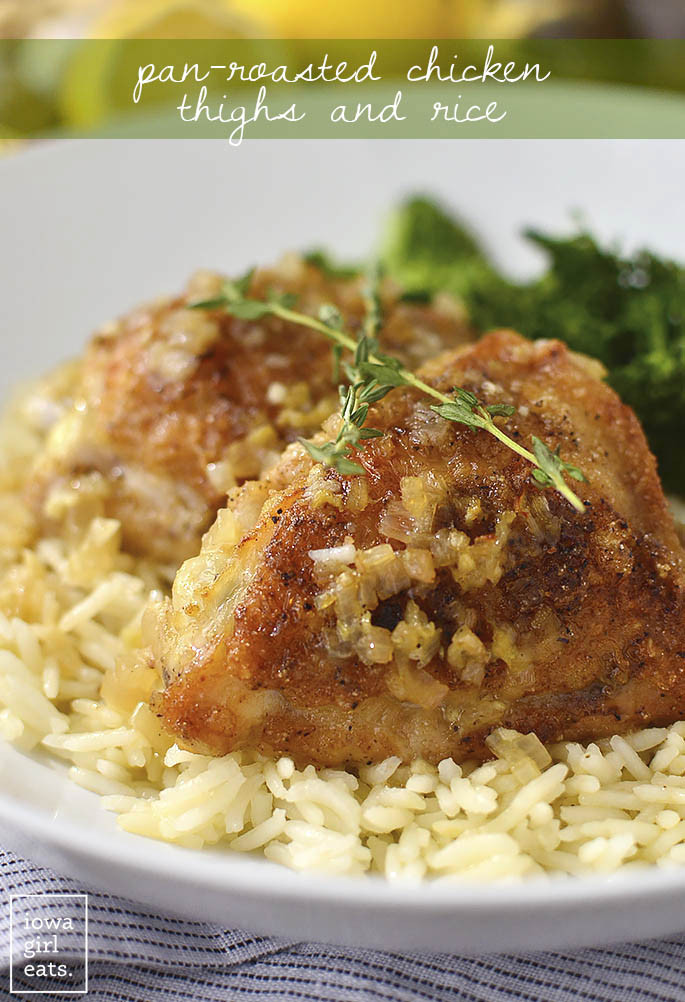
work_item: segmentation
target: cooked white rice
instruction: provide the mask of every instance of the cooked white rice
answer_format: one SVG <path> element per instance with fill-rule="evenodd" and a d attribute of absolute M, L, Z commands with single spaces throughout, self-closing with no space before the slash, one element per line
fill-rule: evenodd
<path fill-rule="evenodd" d="M 116 662 L 135 663 L 141 616 L 150 593 L 164 586 L 164 570 L 134 560 L 119 550 L 119 524 L 97 512 L 67 538 L 36 539 L 21 494 L 25 473 L 42 440 L 40 394 L 26 394 L 6 417 L 0 438 L 0 736 L 27 751 L 41 746 L 68 763 L 70 778 L 98 795 L 126 831 L 195 848 L 219 844 L 233 851 L 258 853 L 292 868 L 344 874 L 380 873 L 391 879 L 513 880 L 530 874 L 607 872 L 621 867 L 685 863 L 685 722 L 589 744 L 564 743 L 545 749 L 535 737 L 500 731 L 492 740 L 495 761 L 458 766 L 449 758 L 435 767 L 420 760 L 406 767 L 395 757 L 355 773 L 337 770 L 297 769 L 289 758 L 274 760 L 246 752 L 213 758 L 184 751 L 161 732 L 143 697 L 137 698 L 138 675 L 112 677 Z"/>

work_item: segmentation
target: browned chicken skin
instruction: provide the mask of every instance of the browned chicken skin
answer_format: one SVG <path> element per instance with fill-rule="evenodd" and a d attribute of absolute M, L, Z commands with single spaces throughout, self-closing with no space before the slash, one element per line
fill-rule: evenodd
<path fill-rule="evenodd" d="M 329 344 L 319 334 L 273 317 L 247 323 L 220 311 L 188 310 L 188 303 L 217 295 L 222 277 L 206 272 L 195 277 L 183 295 L 138 309 L 92 338 L 73 392 L 74 401 L 55 430 L 30 484 L 29 499 L 49 525 L 61 510 L 54 497 L 67 485 L 86 483 L 91 490 L 93 474 L 99 478 L 106 514 L 121 520 L 127 550 L 176 565 L 199 549 L 201 535 L 211 524 L 230 487 L 260 473 L 275 462 L 287 443 L 317 430 L 337 404 Z M 386 348 L 414 367 L 448 347 L 462 343 L 471 336 L 457 303 L 446 298 L 430 306 L 402 302 L 398 290 L 386 282 L 382 293 L 388 316 L 380 338 Z M 322 303 L 336 302 L 353 330 L 364 315 L 362 278 L 334 279 L 293 256 L 274 269 L 257 270 L 252 279 L 250 293 L 260 298 L 271 291 L 298 294 L 298 308 L 315 314 Z"/>
<path fill-rule="evenodd" d="M 233 493 L 197 557 L 184 565 L 176 579 L 173 601 L 150 611 L 147 625 L 166 686 L 152 703 L 182 744 L 220 753 L 247 747 L 325 766 L 358 765 L 398 754 L 403 760 L 488 757 L 484 739 L 498 725 L 536 733 L 543 740 L 590 739 L 651 724 L 665 724 L 685 715 L 685 562 L 646 441 L 635 416 L 599 378 L 599 367 L 555 342 L 530 343 L 513 333 L 498 331 L 472 347 L 446 354 L 423 368 L 423 378 L 444 391 L 461 384 L 491 403 L 514 403 L 518 412 L 506 421 L 507 431 L 527 445 L 535 434 L 585 472 L 589 482 L 578 486 L 587 510 L 580 515 L 555 492 L 538 490 L 530 481 L 530 465 L 487 434 L 441 420 L 414 390 L 396 390 L 373 410 L 369 423 L 387 432 L 362 454 L 367 478 L 345 478 L 312 463 L 299 446 L 290 447 L 267 483 L 249 484 Z"/>

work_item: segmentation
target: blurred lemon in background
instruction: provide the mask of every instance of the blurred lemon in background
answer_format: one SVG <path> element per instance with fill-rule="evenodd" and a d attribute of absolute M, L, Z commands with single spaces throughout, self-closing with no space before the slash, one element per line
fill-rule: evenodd
<path fill-rule="evenodd" d="M 246 10 L 240 10 L 233 0 L 117 0 L 106 7 L 100 16 L 95 17 L 89 32 L 93 37 L 104 38 L 176 39 L 249 37 L 255 26 L 254 21 L 249 15 L 250 4 L 244 5 Z"/>
<path fill-rule="evenodd" d="M 66 69 L 58 98 L 64 121 L 75 128 L 89 128 L 118 110 L 130 109 L 130 73 L 135 70 L 135 56 L 119 43 L 126 39 L 211 39 L 218 40 L 248 38 L 256 30 L 253 21 L 236 9 L 233 0 L 117 0 L 107 4 L 90 24 L 89 36 L 103 40 L 97 47 L 85 47 L 77 53 Z"/>
<path fill-rule="evenodd" d="M 398 3 L 394 0 L 346 0 L 342 3 L 327 3 L 316 0 L 234 0 L 234 8 L 257 22 L 261 34 L 286 38 L 304 38 L 447 37 L 453 32 L 457 22 L 456 13 L 462 5 L 451 0 L 425 0 L 419 3 L 410 2 Z M 480 0 L 465 0 L 466 7 Z"/>
<path fill-rule="evenodd" d="M 407 0 L 231 0 L 0 0 L 0 37 L 79 37 L 84 34 L 99 38 L 201 38 L 266 37 L 303 39 L 322 38 L 497 38 L 515 38 L 556 27 L 564 34 L 580 32 L 581 37 L 623 37 L 626 11 L 638 4 L 648 4 L 651 0 L 424 0 L 418 3 Z M 659 0 L 672 5 L 682 4 L 682 0 Z"/>
<path fill-rule="evenodd" d="M 347 0 L 343 3 L 327 3 L 314 0 L 233 0 L 234 10 L 254 20 L 262 34 L 286 38 L 410 38 L 521 37 L 542 20 L 563 16 L 574 4 L 574 0 L 444 0 L 426 0 L 420 3 L 399 3 L 394 0 Z"/>
<path fill-rule="evenodd" d="M 266 37 L 299 39 L 334 38 L 452 38 L 485 36 L 520 37 L 542 20 L 563 16 L 573 6 L 573 0 L 456 0 L 424 0 L 420 3 L 399 3 L 395 0 L 347 0 L 343 3 L 318 0 L 113 0 L 91 24 L 90 35 L 101 38 L 203 38 Z"/>

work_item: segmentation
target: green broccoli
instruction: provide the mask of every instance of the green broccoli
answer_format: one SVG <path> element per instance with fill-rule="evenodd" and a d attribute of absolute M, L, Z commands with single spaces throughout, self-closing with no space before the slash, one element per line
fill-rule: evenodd
<path fill-rule="evenodd" d="M 494 269 L 472 235 L 432 201 L 426 198 L 417 197 L 412 199 L 390 217 L 381 250 L 381 260 L 386 270 L 412 296 L 440 291 L 449 291 L 460 297 L 466 295 L 476 282 L 492 280 L 497 277 Z"/>

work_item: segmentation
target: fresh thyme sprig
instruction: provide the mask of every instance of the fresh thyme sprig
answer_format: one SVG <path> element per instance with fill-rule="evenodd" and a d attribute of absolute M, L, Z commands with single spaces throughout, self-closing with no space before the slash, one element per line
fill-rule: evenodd
<path fill-rule="evenodd" d="M 579 512 L 584 511 L 584 504 L 569 487 L 564 479 L 564 473 L 576 480 L 584 482 L 586 478 L 578 468 L 564 461 L 559 454 L 559 448 L 553 452 L 537 436 L 532 436 L 533 453 L 505 434 L 493 419 L 497 416 L 510 417 L 515 411 L 515 407 L 508 405 L 483 405 L 474 394 L 461 388 L 455 388 L 453 401 L 440 405 L 432 405 L 431 409 L 446 419 L 475 428 L 480 428 L 488 432 L 512 450 L 533 464 L 532 477 L 536 485 L 543 488 L 553 487 Z"/>
<path fill-rule="evenodd" d="M 349 458 L 350 454 L 360 451 L 364 448 L 363 441 L 384 436 L 381 430 L 364 426 L 370 405 L 357 384 L 353 386 L 340 386 L 341 406 L 341 425 L 336 440 L 321 445 L 302 439 L 300 441 L 315 460 L 326 466 L 336 468 L 342 475 L 366 475 L 363 467 Z"/>
<path fill-rule="evenodd" d="M 510 417 L 516 409 L 509 405 L 485 405 L 470 391 L 457 387 L 451 396 L 432 387 L 403 366 L 399 360 L 380 351 L 377 336 L 383 319 L 376 275 L 372 277 L 365 292 L 366 314 L 359 336 L 355 339 L 343 329 L 342 315 L 334 305 L 323 305 L 317 318 L 294 310 L 295 298 L 289 295 L 274 295 L 266 300 L 253 299 L 247 295 L 252 275 L 251 271 L 240 279 L 225 282 L 220 293 L 213 298 L 188 304 L 195 309 L 222 309 L 239 319 L 256 320 L 269 315 L 320 333 L 333 344 L 334 372 L 339 375 L 343 352 L 350 352 L 353 360 L 342 365 L 347 381 L 339 387 L 341 403 L 341 424 L 336 440 L 319 445 L 300 439 L 312 458 L 344 475 L 364 475 L 366 471 L 350 457 L 363 450 L 365 441 L 383 436 L 383 431 L 366 426 L 369 407 L 397 387 L 406 386 L 415 388 L 438 402 L 430 408 L 445 419 L 478 430 L 484 430 L 531 464 L 533 482 L 541 488 L 554 487 L 579 513 L 584 511 L 584 505 L 564 479 L 564 474 L 578 481 L 586 480 L 581 471 L 562 459 L 558 449 L 554 452 L 537 437 L 532 438 L 532 452 L 507 435 L 495 421 L 495 417 Z"/>

